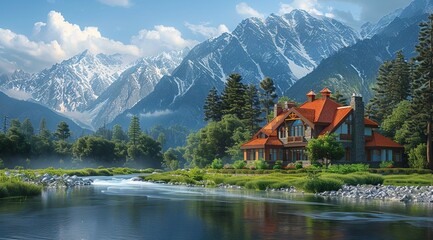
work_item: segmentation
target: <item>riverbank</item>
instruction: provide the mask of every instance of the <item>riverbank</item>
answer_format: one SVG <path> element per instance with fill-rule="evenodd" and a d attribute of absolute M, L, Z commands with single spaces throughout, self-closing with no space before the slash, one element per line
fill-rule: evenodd
<path fill-rule="evenodd" d="M 271 191 L 298 192 L 314 194 L 324 197 L 343 197 L 357 199 L 374 199 L 410 202 L 433 202 L 433 174 L 387 175 L 374 174 L 365 172 L 358 172 L 346 174 L 342 174 L 323 172 L 290 173 L 278 171 L 265 174 L 254 174 L 254 171 L 250 171 L 246 174 L 226 174 L 211 172 L 199 169 L 193 169 L 191 170 L 179 170 L 171 172 L 161 173 L 142 177 L 142 181 L 179 185 L 207 187 L 232 188 L 240 188 Z"/>
<path fill-rule="evenodd" d="M 90 168 L 82 169 L 60 169 L 48 168 L 46 169 L 21 169 L 7 170 L 9 169 L 0 170 L 0 198 L 13 197 L 22 197 L 39 195 L 44 187 L 53 188 L 64 188 L 89 185 L 93 182 L 91 179 L 84 177 L 93 176 L 101 176 L 126 175 L 136 173 L 151 173 L 159 170 L 151 169 L 153 168 L 145 169 L 119 168 L 106 168 L 94 169 Z"/>

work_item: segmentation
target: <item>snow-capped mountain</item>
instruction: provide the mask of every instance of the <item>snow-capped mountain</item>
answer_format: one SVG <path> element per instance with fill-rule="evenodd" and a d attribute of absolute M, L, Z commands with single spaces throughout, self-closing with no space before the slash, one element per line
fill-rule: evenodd
<path fill-rule="evenodd" d="M 210 88 L 215 85 L 221 91 L 228 75 L 234 72 L 239 73 L 243 78 L 245 83 L 257 84 L 266 76 L 273 78 L 280 95 L 297 80 L 312 71 L 320 62 L 340 49 L 354 44 L 358 39 L 358 34 L 351 28 L 333 19 L 324 17 L 316 18 L 301 10 L 295 10 L 290 13 L 282 16 L 270 15 L 267 19 L 249 18 L 241 22 L 232 33 L 225 33 L 218 37 L 210 39 L 194 47 L 184 59 L 178 68 L 174 70 L 171 76 L 164 76 L 156 86 L 154 91 L 134 106 L 131 110 L 124 113 L 117 121 L 122 122 L 128 122 L 126 114 L 140 114 L 145 119 L 142 124 L 151 126 L 155 122 L 168 121 L 167 124 L 176 123 L 196 128 L 203 124 L 202 115 L 202 108 L 203 102 Z"/>
<path fill-rule="evenodd" d="M 8 78 L 0 82 L 0 88 L 7 90 L 11 89 L 24 92 L 31 94 L 33 100 L 57 111 L 63 112 L 74 111 L 82 111 L 116 80 L 119 76 L 128 66 L 120 55 L 93 54 L 87 50 L 82 53 L 42 71 L 36 74 L 30 75 L 18 70 Z"/>
<path fill-rule="evenodd" d="M 366 39 L 370 38 L 379 33 L 388 26 L 391 22 L 395 20 L 395 18 L 399 17 L 403 11 L 402 7 L 389 14 L 381 18 L 378 22 L 374 24 L 369 22 L 366 23 L 361 26 L 361 30 L 360 32 L 361 38 Z"/>
<path fill-rule="evenodd" d="M 342 49 L 337 53 L 323 61 L 314 71 L 298 81 L 287 91 L 286 95 L 299 101 L 305 101 L 305 93 L 311 90 L 318 91 L 325 86 L 333 90 L 338 90 L 348 98 L 352 93 L 361 93 L 366 101 L 373 97 L 372 88 L 375 84 L 379 66 L 385 61 L 394 59 L 397 51 L 402 50 L 407 60 L 416 56 L 415 47 L 418 43 L 419 27 L 419 23 L 427 21 L 429 14 L 433 13 L 433 0 L 415 0 L 377 34 L 370 39 L 365 39 L 347 48 Z"/>
<path fill-rule="evenodd" d="M 151 92 L 152 92 L 155 86 L 164 75 L 170 75 L 173 70 L 180 64 L 184 56 L 188 53 L 189 49 L 185 49 L 181 51 L 174 51 L 160 54 L 154 57 L 143 58 L 139 60 L 131 67 L 125 70 L 116 81 L 101 94 L 95 102 L 88 107 L 88 111 L 93 112 L 95 116 L 93 119 L 91 124 L 96 127 L 102 126 L 103 124 L 111 122 L 115 117 L 126 109 L 130 108 L 140 100 Z"/>

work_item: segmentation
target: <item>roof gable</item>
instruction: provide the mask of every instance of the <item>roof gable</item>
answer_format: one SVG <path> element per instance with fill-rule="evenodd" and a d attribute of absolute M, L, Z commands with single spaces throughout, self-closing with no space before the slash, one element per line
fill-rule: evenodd
<path fill-rule="evenodd" d="M 373 131 L 373 133 L 371 139 L 372 140 L 367 141 L 365 145 L 366 147 L 375 148 L 373 147 L 390 148 L 403 148 L 403 146 L 384 136 L 378 133 Z"/>
<path fill-rule="evenodd" d="M 324 128 L 320 134 L 321 135 L 325 134 L 328 132 L 330 133 L 336 130 L 352 112 L 353 108 L 349 107 L 341 107 L 337 109 L 334 117 L 332 122 L 325 128 Z"/>

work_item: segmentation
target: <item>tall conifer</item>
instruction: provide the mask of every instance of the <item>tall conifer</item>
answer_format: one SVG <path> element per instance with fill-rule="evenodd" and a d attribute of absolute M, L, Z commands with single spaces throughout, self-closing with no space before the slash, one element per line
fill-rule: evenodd
<path fill-rule="evenodd" d="M 205 118 L 203 119 L 206 121 L 220 121 L 222 117 L 222 115 L 221 110 L 222 112 L 221 100 L 220 96 L 218 94 L 217 90 L 214 86 L 209 92 L 208 96 L 205 100 L 204 109 Z"/>
<path fill-rule="evenodd" d="M 266 114 L 266 118 L 267 118 L 273 107 L 275 103 L 275 99 L 278 97 L 275 91 L 276 88 L 272 79 L 268 77 L 267 77 L 260 82 L 260 87 L 262 90 L 260 102 L 262 105 L 262 111 Z"/>
<path fill-rule="evenodd" d="M 234 73 L 229 76 L 225 85 L 225 88 L 222 94 L 222 115 L 232 114 L 236 116 L 240 119 L 243 119 L 243 113 L 242 109 L 245 104 L 245 99 L 244 94 L 245 90 L 245 86 L 242 82 L 242 76 L 236 73 Z"/>

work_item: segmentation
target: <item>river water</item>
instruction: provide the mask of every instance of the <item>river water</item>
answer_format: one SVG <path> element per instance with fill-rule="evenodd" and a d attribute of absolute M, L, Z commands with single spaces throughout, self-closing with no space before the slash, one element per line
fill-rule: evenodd
<path fill-rule="evenodd" d="M 117 176 L 115 177 L 95 177 L 93 186 L 80 187 L 64 190 L 46 190 L 38 197 L 23 199 L 14 199 L 0 200 L 0 239 L 186 239 L 190 240 L 195 239 L 311 239 L 414 239 L 418 240 L 433 239 L 433 204 L 406 204 L 398 202 L 327 200 L 318 197 L 295 194 L 227 189 L 207 189 L 195 187 L 174 186 L 132 181 L 128 179 L 132 176 Z"/>

